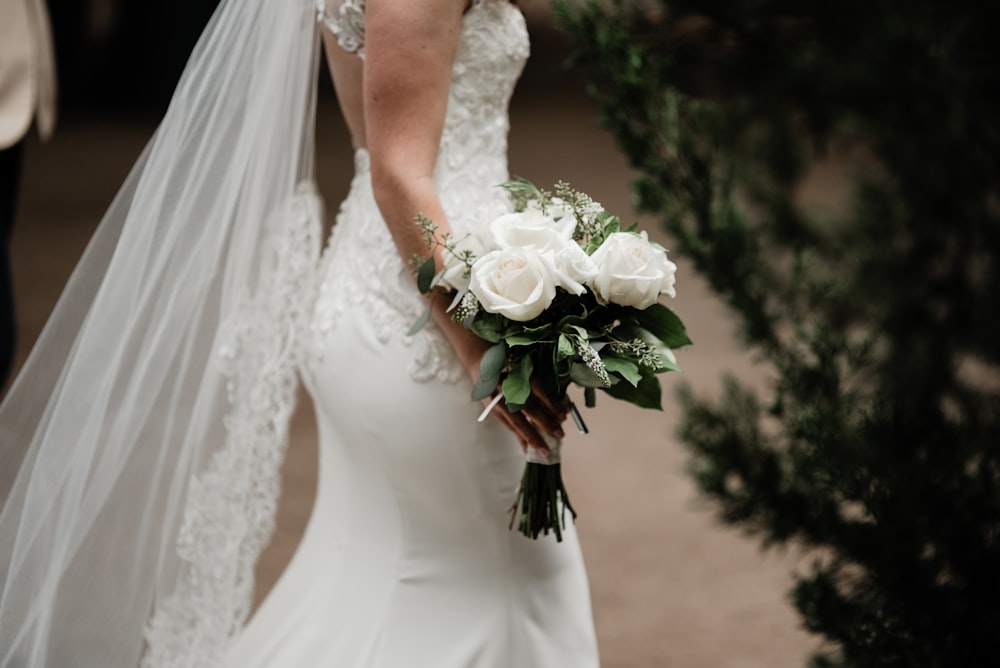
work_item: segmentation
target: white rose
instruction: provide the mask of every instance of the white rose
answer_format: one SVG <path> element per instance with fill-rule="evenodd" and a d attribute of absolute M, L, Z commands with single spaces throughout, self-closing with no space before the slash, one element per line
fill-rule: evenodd
<path fill-rule="evenodd" d="M 461 290 L 466 286 L 469 267 L 462 257 L 466 252 L 470 253 L 473 261 L 496 247 L 492 239 L 489 227 L 492 221 L 510 211 L 505 199 L 496 198 L 478 206 L 471 216 L 464 220 L 455 219 L 454 245 L 454 253 L 447 249 L 443 251 L 444 272 L 439 283 L 446 288 Z M 462 229 L 468 230 L 463 234 Z"/>
<path fill-rule="evenodd" d="M 609 235 L 591 257 L 599 272 L 590 283 L 599 301 L 644 309 L 655 303 L 662 292 L 675 297 L 674 289 L 676 265 L 667 258 L 666 252 L 650 244 L 644 231 L 641 235 L 621 232 Z"/>
<path fill-rule="evenodd" d="M 520 212 L 509 213 L 496 218 L 489 226 L 494 241 L 499 248 L 531 248 L 541 253 L 550 251 L 555 252 L 563 248 L 566 244 L 571 242 L 576 222 L 571 218 L 564 218 L 558 222 L 536 210 L 528 210 Z"/>
<path fill-rule="evenodd" d="M 488 248 L 492 250 L 496 247 L 490 228 L 493 221 L 512 212 L 510 201 L 505 196 L 494 198 L 478 205 L 467 223 L 468 231 L 472 233 Z M 457 220 L 456 225 L 461 224 Z"/>
<path fill-rule="evenodd" d="M 478 259 L 472 267 L 469 289 L 477 297 L 486 312 L 502 314 L 512 320 L 522 322 L 530 320 L 541 314 L 551 303 L 555 296 L 556 286 L 547 266 L 539 254 L 530 248 L 510 248 L 493 251 Z"/>
<path fill-rule="evenodd" d="M 597 276 L 598 270 L 596 265 L 590 256 L 575 242 L 566 244 L 562 249 L 554 253 L 546 253 L 545 257 L 551 261 L 552 265 L 551 269 L 557 286 L 577 295 L 581 294 L 586 290 L 585 285 Z"/>

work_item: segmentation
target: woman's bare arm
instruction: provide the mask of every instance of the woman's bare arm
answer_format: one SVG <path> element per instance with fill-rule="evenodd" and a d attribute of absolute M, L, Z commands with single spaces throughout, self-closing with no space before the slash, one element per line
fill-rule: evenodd
<path fill-rule="evenodd" d="M 366 139 L 372 160 L 372 179 L 377 203 L 402 256 L 406 258 L 427 252 L 419 231 L 413 222 L 415 214 L 422 213 L 440 226 L 442 233 L 450 230 L 432 179 L 443 128 L 452 68 L 464 5 L 464 0 L 370 0 L 366 6 L 366 60 L 364 66 L 364 92 Z"/>
<path fill-rule="evenodd" d="M 366 140 L 371 157 L 373 186 L 376 201 L 402 258 L 407 259 L 415 255 L 426 255 L 428 250 L 414 220 L 418 212 L 434 221 L 442 235 L 451 230 L 432 180 L 443 129 L 451 75 L 466 0 L 368 0 L 366 7 L 366 57 L 363 76 Z M 520 412 L 512 414 L 500 405 L 494 411 L 525 445 L 546 449 L 538 427 L 561 438 L 561 415 L 541 402 L 534 402 Z M 460 325 L 451 322 L 443 297 L 432 298 L 432 318 L 449 340 L 472 379 L 478 378 L 479 360 L 490 345 Z M 440 248 L 436 258 L 441 267 Z"/>

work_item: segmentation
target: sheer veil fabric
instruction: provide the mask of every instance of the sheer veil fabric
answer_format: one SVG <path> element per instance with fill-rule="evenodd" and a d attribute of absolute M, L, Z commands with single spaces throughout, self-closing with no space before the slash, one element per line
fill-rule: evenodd
<path fill-rule="evenodd" d="M 308 308 L 319 245 L 320 206 L 311 184 L 318 35 L 315 0 L 223 0 L 194 52 L 163 121 L 107 213 L 0 412 L 0 667 L 216 666 L 249 611 L 253 562 L 270 534 L 278 491 L 277 480 L 292 403 L 304 311 Z"/>

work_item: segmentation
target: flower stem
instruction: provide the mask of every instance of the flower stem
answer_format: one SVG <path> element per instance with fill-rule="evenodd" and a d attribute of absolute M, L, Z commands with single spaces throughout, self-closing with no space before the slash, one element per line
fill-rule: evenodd
<path fill-rule="evenodd" d="M 562 479 L 560 464 L 543 464 L 530 462 L 526 465 L 514 504 L 511 508 L 511 517 L 509 528 L 513 529 L 516 521 L 518 531 L 528 538 L 537 539 L 540 533 L 547 535 L 552 530 L 555 534 L 557 541 L 562 542 L 562 533 L 566 525 L 566 509 L 574 519 L 578 516 L 571 504 Z"/>

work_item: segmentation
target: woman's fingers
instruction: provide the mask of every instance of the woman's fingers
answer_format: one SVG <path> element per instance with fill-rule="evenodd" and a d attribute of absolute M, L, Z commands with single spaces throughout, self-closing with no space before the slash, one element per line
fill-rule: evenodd
<path fill-rule="evenodd" d="M 562 419 L 552 410 L 540 404 L 531 403 L 521 411 L 534 425 L 539 427 L 556 439 L 562 439 L 565 435 L 561 427 Z"/>
<path fill-rule="evenodd" d="M 531 382 L 532 388 L 531 398 L 523 410 L 527 412 L 530 419 L 541 427 L 556 439 L 562 439 L 565 435 L 562 429 L 561 425 L 568 415 L 568 406 L 561 404 L 555 406 L 534 377 Z"/>
<path fill-rule="evenodd" d="M 545 393 L 536 377 L 531 377 L 531 383 L 532 395 L 549 411 L 554 415 L 565 414 L 566 408 L 562 406 L 557 406 L 553 404 L 547 394 Z"/>
<path fill-rule="evenodd" d="M 547 454 L 549 449 L 547 444 L 539 431 L 529 419 L 524 410 L 515 412 L 509 411 L 502 401 L 493 410 L 497 418 L 502 420 L 507 427 L 517 436 L 523 448 L 532 447 Z"/>
<path fill-rule="evenodd" d="M 560 441 L 565 435 L 561 425 L 569 413 L 568 406 L 553 404 L 537 382 L 532 380 L 532 393 L 527 404 L 521 410 L 511 412 L 497 394 L 491 402 L 483 402 L 487 407 L 484 413 L 492 412 L 509 429 L 517 436 L 523 448 L 532 447 L 547 453 L 549 449 L 544 436 L 543 432 Z"/>

